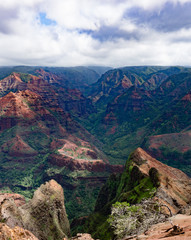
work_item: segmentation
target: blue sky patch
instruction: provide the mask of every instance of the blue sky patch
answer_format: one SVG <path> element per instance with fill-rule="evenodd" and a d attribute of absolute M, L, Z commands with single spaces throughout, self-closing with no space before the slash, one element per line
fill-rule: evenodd
<path fill-rule="evenodd" d="M 56 21 L 52 20 L 48 18 L 47 17 L 45 12 L 40 12 L 39 17 L 40 15 L 40 21 L 42 25 L 48 25 L 46 26 L 52 25 L 56 25 Z"/>

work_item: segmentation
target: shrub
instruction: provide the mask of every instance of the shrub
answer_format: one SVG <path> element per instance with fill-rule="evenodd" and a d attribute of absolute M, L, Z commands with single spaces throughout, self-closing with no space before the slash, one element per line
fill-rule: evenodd
<path fill-rule="evenodd" d="M 108 221 L 110 225 L 114 231 L 115 236 L 116 234 L 116 239 L 121 239 L 129 235 L 139 234 L 147 230 L 151 225 L 156 223 L 160 221 L 166 217 L 160 213 L 159 209 L 160 209 L 158 204 L 151 199 L 150 199 L 142 201 L 143 202 L 139 204 L 133 205 L 130 206 L 128 203 L 124 202 L 120 203 L 118 202 L 112 205 L 112 211 L 110 216 L 109 217 Z"/>

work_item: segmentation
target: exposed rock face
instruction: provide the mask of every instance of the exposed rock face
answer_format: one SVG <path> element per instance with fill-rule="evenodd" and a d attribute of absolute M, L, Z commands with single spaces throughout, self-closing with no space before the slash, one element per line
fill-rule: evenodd
<path fill-rule="evenodd" d="M 0 99 L 0 106 L 1 116 L 3 116 L 10 117 L 10 116 L 28 118 L 32 118 L 34 117 L 34 113 L 18 94 L 16 94 L 12 92 L 11 92 L 4 97 Z"/>
<path fill-rule="evenodd" d="M 141 240 L 157 240 L 161 239 L 168 240 L 180 240 L 184 239 L 187 240 L 191 239 L 191 216 L 183 215 L 178 214 L 178 215 L 175 216 L 169 219 L 169 221 L 162 223 L 157 224 L 152 226 L 146 233 L 138 236 L 138 237 L 132 239 L 136 240 L 138 239 Z M 180 227 L 180 231 L 179 232 L 173 231 L 172 226 L 172 224 Z"/>
<path fill-rule="evenodd" d="M 151 78 L 147 80 L 147 81 L 143 83 L 143 87 L 148 90 L 152 90 L 155 89 L 160 86 L 160 84 L 166 80 L 168 76 L 166 74 L 162 73 L 159 73 L 151 75 Z"/>
<path fill-rule="evenodd" d="M 61 79 L 61 78 L 54 74 L 53 73 L 44 71 L 45 70 L 41 68 L 37 70 L 36 69 L 36 73 L 42 78 L 48 82 L 52 84 L 58 84 L 58 83 Z"/>
<path fill-rule="evenodd" d="M 15 202 L 10 199 L 4 200 L 1 204 L 0 213 L 1 219 L 3 219 L 8 226 L 12 228 L 16 226 L 24 227 L 26 229 L 30 231 L 37 237 L 41 240 L 45 240 L 49 239 L 56 240 L 62 239 L 70 234 L 70 229 L 69 224 L 66 213 L 64 203 L 64 198 L 63 191 L 62 187 L 53 180 L 52 180 L 41 186 L 35 192 L 32 200 L 25 204 L 19 207 L 16 206 Z"/>
<path fill-rule="evenodd" d="M 95 110 L 92 104 L 91 100 L 84 97 L 80 91 L 76 89 L 68 89 L 63 88 L 61 83 L 63 79 L 55 74 L 49 72 L 45 72 L 45 71 L 41 69 L 36 72 L 40 75 L 38 77 L 30 74 L 13 73 L 7 77 L 0 81 L 0 96 L 3 96 L 12 91 L 14 92 L 19 91 L 29 90 L 36 93 L 40 95 L 47 104 L 47 106 L 51 105 L 55 105 L 57 108 L 59 104 L 66 111 L 70 111 L 78 115 L 85 115 L 94 112 Z M 51 85 L 56 85 L 57 87 L 56 89 Z"/>
<path fill-rule="evenodd" d="M 1 205 L 3 201 L 12 199 L 17 207 L 24 205 L 26 202 L 24 196 L 20 195 L 20 194 L 4 193 L 0 193 L 0 203 Z"/>
<path fill-rule="evenodd" d="M 96 84 L 92 85 L 93 86 L 92 91 L 93 101 L 96 102 L 102 98 L 102 97 L 106 97 L 107 98 L 112 96 L 113 97 L 118 95 L 122 93 L 126 90 L 133 86 L 141 86 L 142 83 L 140 78 L 137 75 L 127 71 L 128 72 L 124 72 L 122 69 L 118 69 L 116 70 L 111 70 L 104 74 L 102 76 L 98 81 Z"/>
<path fill-rule="evenodd" d="M 5 142 L 0 150 L 12 156 L 33 156 L 37 155 L 37 151 L 27 144 L 27 140 L 26 136 L 35 133 L 27 128 L 34 126 L 35 129 L 38 126 L 40 132 L 47 135 L 55 134 L 57 137 L 68 138 L 72 136 L 68 133 L 80 131 L 83 138 L 86 133 L 85 129 L 82 129 L 76 122 L 71 119 L 70 115 L 57 105 L 59 104 L 55 105 L 55 101 L 47 103 L 47 99 L 44 100 L 44 98 L 38 94 L 29 90 L 25 90 L 14 93 L 10 92 L 5 96 L 0 99 L 0 131 L 11 128 L 15 126 L 21 126 L 22 130 L 17 136 L 8 141 Z M 91 151 L 89 151 L 89 155 L 94 156 L 98 154 Z M 77 141 L 84 142 L 79 137 Z"/>
<path fill-rule="evenodd" d="M 6 224 L 0 223 L 0 239 L 3 240 L 9 240 L 7 239 L 16 240 L 38 240 L 32 233 L 27 230 L 24 229 L 17 226 L 13 228 L 8 227 Z"/>
<path fill-rule="evenodd" d="M 20 77 L 20 74 L 16 73 L 12 73 L 11 75 L 7 77 L 0 81 L 0 92 L 5 93 L 11 89 L 17 89 L 19 85 L 20 86 L 22 83 L 22 81 Z"/>
<path fill-rule="evenodd" d="M 138 147 L 130 156 L 126 164 L 125 171 L 120 176 L 112 174 L 99 193 L 95 207 L 95 211 L 86 221 L 84 225 L 84 232 L 90 232 L 94 238 L 107 239 L 114 239 L 113 227 L 120 228 L 119 234 L 122 234 L 123 230 L 127 232 L 124 235 L 131 235 L 131 238 L 126 239 L 132 239 L 134 234 L 139 234 L 145 231 L 151 225 L 158 222 L 172 214 L 174 215 L 178 213 L 190 214 L 191 196 L 191 179 L 180 170 L 170 167 L 160 162 L 153 158 L 142 149 Z M 116 208 L 121 205 L 119 213 L 120 218 L 118 218 L 114 225 L 106 225 L 106 219 L 111 213 L 111 208 L 114 203 L 116 203 Z M 130 210 L 126 210 L 122 207 L 124 202 L 130 204 L 131 212 L 135 206 L 135 212 L 137 215 L 134 223 L 133 215 L 125 216 L 125 214 Z M 131 224 L 136 223 L 136 229 L 133 228 L 128 230 L 128 223 L 122 227 L 122 222 L 123 222 L 130 217 Z M 144 212 L 140 207 L 146 209 L 146 219 L 149 220 L 143 228 Z M 155 212 L 156 209 L 152 208 L 155 204 L 160 208 L 160 212 Z M 120 237 L 115 235 L 116 239 L 120 239 Z M 157 213 L 159 217 L 155 218 Z M 115 216 L 118 214 L 114 211 Z M 151 207 L 146 208 L 150 204 Z M 101 221 L 97 221 L 98 218 Z"/>
<path fill-rule="evenodd" d="M 19 135 L 16 136 L 16 137 L 7 142 L 2 145 L 1 150 L 2 151 L 6 153 L 11 156 L 15 157 L 19 157 L 26 156 L 24 157 L 36 156 L 38 153 L 26 143 L 25 143 Z"/>
<path fill-rule="evenodd" d="M 173 214 L 175 214 L 187 207 L 188 207 L 191 202 L 191 179 L 185 174 L 181 171 L 177 169 L 168 166 L 160 162 L 153 158 L 149 155 L 142 149 L 138 148 L 131 156 L 133 166 L 137 166 L 139 170 L 142 174 L 146 176 L 150 176 L 155 182 L 154 178 L 156 177 L 158 182 L 160 185 L 157 189 L 156 200 L 163 204 L 164 204 L 170 208 Z M 156 173 L 152 176 L 151 170 Z M 166 209 L 166 210 L 168 214 L 168 209 Z"/>

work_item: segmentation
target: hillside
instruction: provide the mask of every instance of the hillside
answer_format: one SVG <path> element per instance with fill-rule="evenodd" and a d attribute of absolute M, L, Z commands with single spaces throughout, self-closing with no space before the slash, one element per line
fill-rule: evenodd
<path fill-rule="evenodd" d="M 66 88 L 70 89 L 75 88 L 82 90 L 83 90 L 89 85 L 97 81 L 99 77 L 109 69 L 108 67 L 101 67 L 97 66 L 97 67 L 92 66 L 88 67 L 44 67 L 20 66 L 16 66 L 14 67 L 0 67 L 0 79 L 2 79 L 8 76 L 13 72 L 19 73 L 30 74 L 35 75 L 41 77 L 45 80 L 54 85 L 58 84 L 63 87 Z"/>
<path fill-rule="evenodd" d="M 0 81 L 1 87 L 0 110 L 0 168 L 1 170 L 0 183 L 5 189 L 9 188 L 17 192 L 22 193 L 27 197 L 31 197 L 32 193 L 37 186 L 46 180 L 53 178 L 57 180 L 64 188 L 66 192 L 67 205 L 70 218 L 81 215 L 84 212 L 90 212 L 93 207 L 99 188 L 106 180 L 110 172 L 122 172 L 123 166 L 111 166 L 108 162 L 107 157 L 96 147 L 94 143 L 101 144 L 78 123 L 75 121 L 69 113 L 65 111 L 64 102 L 69 101 L 71 110 L 77 114 L 79 108 L 82 115 L 87 113 L 82 102 L 85 99 L 81 93 L 76 94 L 76 90 L 64 91 L 60 94 L 61 90 L 57 91 L 47 82 L 41 78 L 26 74 L 14 73 Z M 76 104 L 66 98 L 59 100 L 65 94 L 69 98 L 73 98 Z M 91 187 L 93 194 L 87 195 Z M 73 205 L 73 199 L 77 200 Z"/>
<path fill-rule="evenodd" d="M 87 90 L 88 95 L 92 98 L 94 102 L 98 102 L 106 104 L 115 97 L 124 92 L 132 86 L 133 86 L 147 90 L 153 90 L 160 86 L 168 77 L 177 74 L 184 72 L 190 73 L 191 71 L 189 68 L 177 67 L 167 67 L 145 66 L 140 67 L 126 67 L 117 69 L 113 69 L 108 71 L 100 77 L 98 81 L 90 86 Z"/>
<path fill-rule="evenodd" d="M 191 203 L 191 199 L 190 195 L 191 191 L 191 179 L 187 177 L 184 173 L 177 169 L 165 165 L 153 158 L 140 148 L 137 148 L 130 156 L 126 164 L 125 171 L 120 175 L 112 175 L 107 182 L 102 188 L 99 194 L 96 204 L 94 213 L 91 214 L 83 226 L 85 231 L 91 233 L 94 238 L 98 238 L 102 240 L 111 239 L 127 239 L 124 237 L 130 237 L 139 235 L 149 229 L 149 227 L 155 223 L 163 221 L 169 216 L 179 213 L 185 213 L 187 208 L 189 209 Z M 162 207 L 158 209 L 157 205 Z"/>
<path fill-rule="evenodd" d="M 128 68 L 110 70 L 99 79 L 97 83 L 92 85 L 90 98 L 92 98 L 97 109 L 97 113 L 91 113 L 87 119 L 80 118 L 81 123 L 95 136 L 104 143 L 104 151 L 112 163 L 124 162 L 128 155 L 137 147 L 141 146 L 155 156 L 160 158 L 160 160 L 173 166 L 178 167 L 190 175 L 190 165 L 191 161 L 189 153 L 190 148 L 178 149 L 173 136 L 175 135 L 169 135 L 168 140 L 168 145 L 161 146 L 160 152 L 156 149 L 151 150 L 150 143 L 151 136 L 175 133 L 179 136 L 183 133 L 190 130 L 190 106 L 191 76 L 190 69 L 186 68 L 176 67 L 126 67 Z M 129 85 L 125 87 L 123 86 L 124 79 L 129 73 Z M 138 79 L 142 79 L 140 85 L 135 78 L 130 78 L 133 74 Z M 156 76 L 163 76 L 165 77 L 159 81 L 156 80 Z M 178 152 L 174 163 L 171 161 L 176 154 Z M 154 80 L 158 81 L 156 85 L 151 84 Z M 98 96 L 98 91 L 102 94 Z M 189 142 L 189 133 L 187 138 Z M 168 150 L 169 154 L 166 153 Z"/>

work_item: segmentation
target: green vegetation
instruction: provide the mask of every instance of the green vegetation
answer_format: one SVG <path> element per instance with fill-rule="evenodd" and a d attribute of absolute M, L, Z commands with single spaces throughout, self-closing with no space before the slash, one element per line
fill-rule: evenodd
<path fill-rule="evenodd" d="M 115 221 L 112 217 L 111 209 L 118 211 L 123 207 L 129 215 L 140 213 L 140 208 L 136 206 L 144 200 L 152 197 L 159 185 L 157 169 L 151 169 L 148 177 L 143 176 L 137 167 L 133 165 L 130 156 L 123 174 L 119 175 L 112 174 L 99 193 L 101 182 L 96 182 L 92 187 L 86 179 L 96 176 L 103 177 L 104 173 L 91 173 L 87 171 L 72 171 L 64 167 L 50 165 L 50 153 L 58 153 L 57 149 L 52 150 L 52 143 L 63 138 L 71 137 L 72 134 L 97 146 L 104 154 L 100 153 L 99 158 L 107 156 L 111 164 L 124 164 L 130 153 L 139 146 L 149 149 L 149 136 L 170 133 L 183 133 L 191 129 L 191 102 L 182 98 L 191 91 L 191 70 L 187 68 L 175 67 L 149 67 L 130 67 L 110 70 L 95 83 L 87 88 L 89 84 L 95 82 L 100 75 L 90 68 L 43 68 L 51 74 L 56 74 L 56 82 L 51 83 L 50 77 L 44 79 L 54 86 L 52 87 L 58 95 L 58 102 L 62 108 L 64 101 L 70 99 L 63 89 L 76 88 L 83 90 L 90 98 L 99 100 L 94 104 L 93 110 L 89 116 L 76 115 L 71 107 L 70 111 L 71 119 L 67 120 L 68 115 L 62 115 L 59 111 L 55 111 L 55 105 L 47 107 L 47 102 L 42 105 L 50 114 L 50 119 L 38 115 L 37 120 L 29 124 L 25 119 L 8 117 L 12 127 L 0 133 L 0 144 L 1 148 L 0 157 L 0 183 L 5 186 L 4 191 L 13 191 L 23 194 L 26 198 L 31 198 L 34 191 L 40 184 L 53 178 L 63 186 L 65 194 L 67 214 L 71 220 L 91 214 L 85 224 L 81 229 L 92 233 L 95 237 L 106 240 L 112 238 L 119 230 L 120 226 L 115 228 Z M 191 175 L 191 151 L 188 144 L 182 151 L 175 145 L 162 144 L 160 148 L 151 150 L 153 154 L 159 155 L 161 161 L 182 170 Z M 30 73 L 38 75 L 36 67 L 29 67 L 21 66 L 19 67 L 1 68 L 0 77 L 5 77 L 12 72 L 20 72 L 22 81 L 26 82 L 30 81 Z M 22 156 L 22 152 L 11 156 L 11 150 L 15 145 L 14 139 L 17 135 L 33 150 L 28 150 L 28 156 Z M 80 122 L 84 128 L 91 132 L 92 136 L 77 123 L 71 120 L 73 118 Z M 75 152 L 70 149 L 66 149 L 69 156 L 74 156 Z M 78 158 L 87 158 L 83 153 L 76 156 Z M 66 134 L 62 133 L 59 123 L 63 128 Z M 76 140 L 75 144 L 79 147 L 80 143 Z M 130 227 L 132 231 L 137 222 Z M 6 118 L 1 117 L 2 124 Z M 72 96 L 76 102 L 78 97 Z"/>
<path fill-rule="evenodd" d="M 164 163 L 175 168 L 177 168 L 188 174 L 190 177 L 191 175 L 191 167 L 190 169 L 191 163 L 191 150 L 189 150 L 183 153 L 179 151 L 175 148 L 174 149 L 168 146 L 164 145 L 162 145 L 159 149 L 160 153 L 161 151 L 160 157 L 158 157 L 158 161 L 159 160 Z M 156 152 L 154 149 L 153 153 L 155 154 Z"/>
<path fill-rule="evenodd" d="M 142 204 L 131 205 L 126 202 L 117 202 L 114 204 L 112 206 L 111 214 L 107 220 L 111 227 L 114 231 L 115 237 L 115 239 L 121 239 L 126 237 L 129 235 L 139 234 L 147 230 L 152 224 L 156 223 L 160 220 L 164 219 L 164 216 L 160 213 L 160 209 L 158 204 L 152 200 L 145 200 L 140 203 Z"/>
<path fill-rule="evenodd" d="M 158 173 L 156 169 L 151 169 L 149 173 L 150 175 L 149 177 L 145 177 L 141 172 L 138 167 L 134 166 L 132 160 L 131 154 L 126 164 L 126 168 L 121 175 L 111 175 L 106 184 L 102 188 L 98 196 L 95 208 L 95 212 L 89 216 L 83 228 L 84 232 L 90 232 L 93 237 L 103 240 L 107 239 L 111 239 L 116 233 L 113 227 L 115 221 L 113 217 L 115 214 L 110 216 L 112 207 L 129 207 L 128 214 L 135 212 L 140 212 L 138 207 L 132 205 L 140 203 L 144 200 L 148 199 L 154 196 L 156 189 L 159 185 L 158 177 Z M 120 230 L 117 226 L 116 231 Z M 120 216 L 123 218 L 126 216 Z M 73 231 L 75 232 L 75 228 Z"/>

